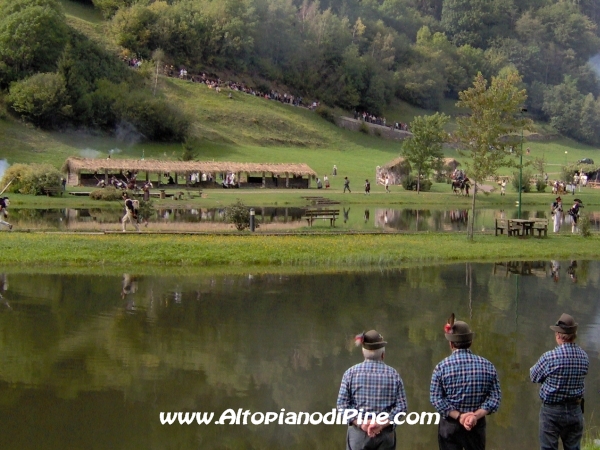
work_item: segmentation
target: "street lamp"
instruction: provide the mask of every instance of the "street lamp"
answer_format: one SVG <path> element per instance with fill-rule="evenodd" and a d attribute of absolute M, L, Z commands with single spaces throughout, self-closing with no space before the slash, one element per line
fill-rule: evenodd
<path fill-rule="evenodd" d="M 521 219 L 521 214 L 522 194 L 522 178 L 523 156 L 523 145 L 524 135 L 523 137 L 524 129 L 522 125 L 521 133 L 520 154 L 519 187 L 518 213 L 518 219 Z M 527 112 L 527 108 L 521 108 L 521 116 L 523 116 L 523 113 Z"/>

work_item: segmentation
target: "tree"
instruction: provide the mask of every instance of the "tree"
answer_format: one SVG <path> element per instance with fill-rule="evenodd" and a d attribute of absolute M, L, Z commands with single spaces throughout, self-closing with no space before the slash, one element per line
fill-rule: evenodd
<path fill-rule="evenodd" d="M 196 150 L 194 142 L 188 137 L 182 144 L 182 153 L 180 157 L 180 161 L 195 161 L 198 156 L 198 151 Z"/>
<path fill-rule="evenodd" d="M 471 109 L 469 116 L 457 118 L 458 129 L 454 135 L 462 148 L 459 153 L 470 158 L 466 166 L 468 175 L 473 182 L 472 210 L 468 230 L 468 239 L 473 240 L 474 217 L 476 202 L 477 184 L 482 182 L 489 176 L 494 176 L 499 168 L 516 165 L 510 159 L 510 148 L 517 148 L 521 130 L 531 128 L 531 121 L 520 114 L 523 105 L 527 97 L 525 90 L 520 88 L 521 76 L 515 71 L 509 71 L 506 75 L 499 77 L 493 77 L 490 85 L 480 72 L 477 76 L 472 87 L 459 93 L 458 107 Z M 513 155 L 520 155 L 518 151 Z"/>
<path fill-rule="evenodd" d="M 420 184 L 421 176 L 426 175 L 430 172 L 436 160 L 443 158 L 442 145 L 447 139 L 447 135 L 443 128 L 449 118 L 445 114 L 435 113 L 434 115 L 428 116 L 419 116 L 414 118 L 410 125 L 410 129 L 413 134 L 412 137 L 404 142 L 402 151 L 403 155 L 417 173 L 417 193 L 420 193 Z"/>
<path fill-rule="evenodd" d="M 65 81 L 62 75 L 54 73 L 39 73 L 27 79 L 17 82 L 11 83 L 10 93 L 8 97 L 9 103 L 13 110 L 28 120 L 41 127 L 49 128 L 60 123 L 61 119 L 67 115 L 69 111 L 65 108 L 66 92 Z"/>

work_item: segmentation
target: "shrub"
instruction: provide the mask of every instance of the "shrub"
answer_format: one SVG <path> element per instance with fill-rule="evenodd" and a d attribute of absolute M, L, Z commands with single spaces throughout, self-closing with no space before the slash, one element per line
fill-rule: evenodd
<path fill-rule="evenodd" d="M 95 190 L 90 193 L 90 198 L 95 200 L 112 201 L 121 200 L 123 192 L 122 190 L 118 190 L 113 186 L 107 186 L 107 187 Z"/>
<path fill-rule="evenodd" d="M 1 182 L 3 187 L 7 185 L 12 180 L 14 180 L 6 192 L 16 192 L 24 194 L 37 195 L 43 195 L 46 188 L 61 188 L 61 173 L 55 167 L 48 164 L 33 164 L 29 165 L 23 164 L 16 164 L 7 169 Z"/>
<path fill-rule="evenodd" d="M 316 108 L 315 112 L 321 117 L 331 123 L 335 124 L 335 117 L 332 110 L 326 106 L 322 105 L 321 105 Z"/>
<path fill-rule="evenodd" d="M 368 124 L 367 126 L 365 122 L 361 122 L 361 123 L 358 129 L 359 132 L 363 133 L 368 135 L 369 133 L 369 129 Z"/>
<path fill-rule="evenodd" d="M 64 78 L 60 74 L 52 73 L 39 73 L 26 79 L 11 84 L 8 100 L 10 107 L 24 118 L 41 127 L 51 127 L 61 123 L 61 118 L 69 114 L 65 107 L 66 101 L 66 86 Z"/>
<path fill-rule="evenodd" d="M 522 170 L 522 192 L 528 193 L 532 191 L 531 190 L 530 180 L 533 174 L 530 170 Z M 519 189 L 519 172 L 514 172 L 512 179 L 512 184 L 514 188 L 518 193 Z"/>
<path fill-rule="evenodd" d="M 588 214 L 581 214 L 579 219 L 578 226 L 581 235 L 586 238 L 591 236 L 591 225 L 590 220 Z"/>
<path fill-rule="evenodd" d="M 542 179 L 538 179 L 536 182 L 536 188 L 537 192 L 545 192 L 546 186 L 547 188 L 547 183 L 543 180 Z"/>
<path fill-rule="evenodd" d="M 242 231 L 250 226 L 250 212 L 248 207 L 239 199 L 234 204 L 230 205 L 225 208 L 225 219 L 228 223 L 232 223 L 236 226 L 237 230 Z"/>
<path fill-rule="evenodd" d="M 402 184 L 405 190 L 416 191 L 417 189 L 417 179 L 411 175 L 409 175 L 403 179 Z M 424 191 L 430 191 L 432 186 L 432 182 L 427 179 L 423 179 L 425 180 L 421 180 L 419 188 L 421 192 Z"/>

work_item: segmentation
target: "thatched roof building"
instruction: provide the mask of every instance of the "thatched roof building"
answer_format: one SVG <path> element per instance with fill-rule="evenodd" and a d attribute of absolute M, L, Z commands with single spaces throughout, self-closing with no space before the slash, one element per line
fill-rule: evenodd
<path fill-rule="evenodd" d="M 170 161 L 146 159 L 90 159 L 74 157 L 69 157 L 63 165 L 62 171 L 68 173 L 68 185 L 79 185 L 83 174 L 92 174 L 105 177 L 126 172 L 145 172 L 148 179 L 149 174 L 171 174 L 185 176 L 198 173 L 203 174 L 222 174 L 226 173 L 245 174 L 247 179 L 251 178 L 249 174 L 256 174 L 265 179 L 267 173 L 271 177 L 279 177 L 287 179 L 291 177 L 297 178 L 308 177 L 308 179 L 316 177 L 317 173 L 306 164 L 266 163 L 249 163 L 210 161 Z"/>

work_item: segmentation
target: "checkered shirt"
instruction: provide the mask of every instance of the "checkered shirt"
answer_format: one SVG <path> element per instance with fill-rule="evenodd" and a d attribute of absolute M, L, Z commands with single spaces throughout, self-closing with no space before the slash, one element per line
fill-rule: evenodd
<path fill-rule="evenodd" d="M 468 412 L 484 409 L 490 414 L 498 410 L 501 399 L 501 391 L 498 376 L 495 368 L 492 363 L 485 359 L 472 353 L 469 349 L 458 349 L 453 351 L 452 355 L 446 358 L 437 365 L 433 372 L 430 388 L 430 400 L 432 404 L 442 417 L 447 417 L 451 411 Z"/>
<path fill-rule="evenodd" d="M 530 377 L 532 382 L 537 383 L 542 383 L 539 395 L 543 402 L 547 404 L 553 404 L 560 403 L 567 400 L 581 398 L 584 394 L 584 377 L 588 373 L 589 363 L 588 354 L 574 343 L 566 343 L 556 347 L 556 348 L 543 354 L 536 364 L 530 370 Z"/>
<path fill-rule="evenodd" d="M 381 361 L 367 360 L 348 369 L 343 376 L 337 401 L 337 409 L 341 411 L 348 409 L 362 409 L 363 413 L 368 412 L 381 413 L 388 412 L 391 421 L 398 412 L 407 412 L 407 402 L 403 382 L 398 372 Z"/>

